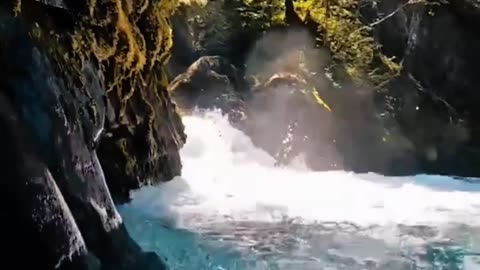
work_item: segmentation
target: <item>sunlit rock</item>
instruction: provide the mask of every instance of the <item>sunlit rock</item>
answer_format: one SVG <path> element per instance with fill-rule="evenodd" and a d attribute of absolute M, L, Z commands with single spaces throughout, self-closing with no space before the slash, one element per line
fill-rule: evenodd
<path fill-rule="evenodd" d="M 329 107 L 319 103 L 311 92 L 311 88 L 303 78 L 297 75 L 288 73 L 280 73 L 274 75 L 267 80 L 256 85 L 246 103 L 247 119 L 244 123 L 243 129 L 251 137 L 254 143 L 265 149 L 281 163 L 287 164 L 299 154 L 306 155 L 307 163 L 311 168 L 325 170 L 342 168 L 342 162 L 335 149 L 333 124 L 334 118 Z"/>
<path fill-rule="evenodd" d="M 244 83 L 238 70 L 225 58 L 218 56 L 205 56 L 200 58 L 189 67 L 186 72 L 179 75 L 172 81 L 168 88 L 179 109 L 185 113 L 190 112 L 196 109 L 220 109 L 234 119 L 242 119 L 244 102 L 241 92 Z"/>

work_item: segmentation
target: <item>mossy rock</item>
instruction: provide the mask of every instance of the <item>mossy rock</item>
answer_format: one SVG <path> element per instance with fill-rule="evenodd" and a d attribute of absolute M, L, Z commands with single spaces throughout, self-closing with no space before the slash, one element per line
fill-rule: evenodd
<path fill-rule="evenodd" d="M 181 173 L 181 164 L 178 152 L 185 140 L 184 128 L 179 115 L 167 92 L 168 81 L 164 66 L 169 57 L 172 44 L 172 31 L 169 19 L 178 5 L 178 1 L 123 1 L 119 0 L 85 1 L 64 1 L 65 8 L 58 8 L 58 2 L 50 1 L 46 5 L 32 0 L 23 1 L 19 15 L 31 25 L 33 38 L 43 47 L 48 48 L 49 57 L 55 60 L 58 73 L 62 75 L 73 96 L 78 97 L 77 91 L 87 96 L 81 108 L 84 128 L 89 131 L 86 136 L 88 145 L 97 149 L 109 185 L 116 200 L 120 202 L 128 199 L 129 190 L 148 184 L 169 180 Z M 92 87 L 102 88 L 103 96 L 89 96 L 87 90 Z M 92 85 L 92 78 L 97 81 L 96 85 Z M 97 106 L 93 100 L 103 105 Z"/>
<path fill-rule="evenodd" d="M 244 98 L 243 93 L 247 90 L 245 89 L 246 83 L 238 69 L 234 66 L 226 59 L 220 56 L 204 56 L 195 61 L 185 72 L 177 76 L 171 83 L 168 88 L 169 92 L 179 108 L 184 113 L 190 113 L 197 109 L 218 109 L 229 116 L 233 121 L 240 120 L 242 117 L 244 106 Z"/>

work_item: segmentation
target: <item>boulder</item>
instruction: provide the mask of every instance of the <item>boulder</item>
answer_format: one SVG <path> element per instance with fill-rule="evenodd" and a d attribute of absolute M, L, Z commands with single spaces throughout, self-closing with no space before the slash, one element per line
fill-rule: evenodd
<path fill-rule="evenodd" d="M 264 82 L 258 83 L 254 88 L 251 95 L 246 102 L 246 119 L 240 127 L 252 138 L 253 143 L 263 148 L 278 160 L 278 164 L 287 164 L 301 154 L 309 167 L 318 170 L 339 169 L 343 167 L 343 163 L 335 148 L 334 125 L 334 117 L 328 105 L 319 103 L 312 92 L 311 86 L 299 74 L 279 73 L 272 76 Z"/>
<path fill-rule="evenodd" d="M 219 109 L 230 116 L 232 120 L 236 119 L 239 120 L 242 118 L 243 104 L 243 99 L 242 94 L 244 82 L 238 70 L 226 59 L 220 56 L 203 56 L 196 61 L 183 73 L 177 76 L 170 84 L 168 89 L 180 110 L 188 112 L 197 109 Z"/>

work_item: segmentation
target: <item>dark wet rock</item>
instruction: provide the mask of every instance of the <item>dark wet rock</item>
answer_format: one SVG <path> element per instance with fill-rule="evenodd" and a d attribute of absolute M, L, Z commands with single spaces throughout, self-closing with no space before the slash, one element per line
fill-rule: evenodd
<path fill-rule="evenodd" d="M 40 269 L 167 269 L 157 254 L 143 252 L 129 236 L 115 207 L 112 192 L 119 202 L 128 200 L 129 191 L 142 185 L 168 180 L 180 173 L 181 166 L 178 151 L 184 140 L 183 127 L 166 90 L 156 78 L 146 76 L 141 88 L 137 87 L 130 100 L 119 101 L 131 88 L 124 89 L 120 96 L 116 91 L 105 91 L 111 82 L 110 71 L 94 54 L 71 52 L 71 32 L 75 25 L 62 9 L 32 1 L 22 1 L 22 16 L 12 17 L 10 6 L 0 3 L 0 64 L 3 68 L 0 77 L 0 143 L 3 150 L 0 165 L 6 187 L 1 195 L 2 205 L 7 206 L 8 220 L 2 224 L 8 233 L 4 245 L 8 246 L 7 265 L 22 269 L 34 267 Z M 161 76 L 152 70 L 152 76 Z"/>
<path fill-rule="evenodd" d="M 45 5 L 47 5 L 59 8 L 66 9 L 67 9 L 67 6 L 63 0 L 34 0 Z"/>
<path fill-rule="evenodd" d="M 182 73 L 197 59 L 202 56 L 207 56 L 216 55 L 224 57 L 240 69 L 242 69 L 251 47 L 266 29 L 267 26 L 262 24 L 260 20 L 253 20 L 247 23 L 244 17 L 247 13 L 245 4 L 243 0 L 219 0 L 217 1 L 207 1 L 205 6 L 194 5 L 184 6 L 178 9 L 172 18 L 172 26 L 174 34 L 174 46 L 172 52 L 172 56 L 169 62 L 169 68 L 172 75 L 174 77 Z"/>
<path fill-rule="evenodd" d="M 234 118 L 241 118 L 241 112 L 243 108 L 242 88 L 245 83 L 238 70 L 226 59 L 220 56 L 203 56 L 196 61 L 188 68 L 186 72 L 179 75 L 169 85 L 168 89 L 178 106 L 183 110 L 190 111 L 196 108 L 201 109 L 208 109 L 217 108 L 228 114 Z"/>
<path fill-rule="evenodd" d="M 62 194 L 54 180 L 47 166 L 42 162 L 33 145 L 27 129 L 8 98 L 3 93 L 1 88 L 0 101 L 0 126 L 1 130 L 0 141 L 2 152 L 0 159 L 0 167 L 5 186 L 1 199 L 2 204 L 6 209 L 5 217 L 9 217 L 2 224 L 3 231 L 16 233 L 7 233 L 3 242 L 9 246 L 4 257 L 8 269 L 12 267 L 26 269 L 34 265 L 38 269 L 98 269 L 98 267 L 88 267 L 89 255 L 82 235 Z"/>
<path fill-rule="evenodd" d="M 200 57 L 200 53 L 195 46 L 194 38 L 192 31 L 188 22 L 188 8 L 179 8 L 171 19 L 172 23 L 173 41 L 174 45 L 171 52 L 171 57 L 168 63 L 168 71 L 169 75 L 172 80 L 177 76 L 186 71 L 190 65 L 194 62 Z"/>
<path fill-rule="evenodd" d="M 450 1 L 449 4 L 450 4 L 453 11 L 458 14 L 458 15 L 461 19 L 474 24 L 479 27 L 480 23 L 480 2 L 477 0 L 458 0 L 456 1 Z"/>
<path fill-rule="evenodd" d="M 130 191 L 146 185 L 168 181 L 181 173 L 181 160 L 178 152 L 186 138 L 183 132 L 183 124 L 165 88 L 152 79 L 132 96 L 127 111 L 121 111 L 114 102 L 121 102 L 115 93 L 110 93 L 108 102 L 104 137 L 99 145 L 98 152 L 109 185 L 115 197 L 116 201 L 121 202 L 128 200 Z"/>
<path fill-rule="evenodd" d="M 476 71 L 480 56 L 478 49 L 480 45 L 480 33 L 477 28 L 480 11 L 478 1 L 460 0 L 462 1 L 451 1 L 447 4 L 430 6 L 412 5 L 399 9 L 395 15 L 374 26 L 375 35 L 387 55 L 403 59 L 404 65 L 403 76 L 391 85 L 391 94 L 399 100 L 396 109 L 396 118 L 403 133 L 414 145 L 420 172 L 448 174 L 468 176 L 480 175 L 480 171 L 477 165 L 480 158 L 480 144 L 477 123 L 480 118 L 480 111 L 478 106 L 480 99 L 477 89 L 480 84 L 480 78 Z M 370 19 L 369 23 L 398 9 L 403 1 L 390 0 L 381 2 L 375 7 L 364 7 L 363 13 L 366 18 Z"/>

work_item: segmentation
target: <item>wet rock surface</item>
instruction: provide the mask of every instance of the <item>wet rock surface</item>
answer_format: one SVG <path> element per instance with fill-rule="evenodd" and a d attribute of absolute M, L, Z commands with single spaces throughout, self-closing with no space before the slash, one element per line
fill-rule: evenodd
<path fill-rule="evenodd" d="M 89 254 L 84 240 L 69 208 L 62 194 L 54 180 L 48 168 L 41 160 L 30 140 L 27 128 L 23 125 L 19 116 L 6 96 L 2 93 L 0 97 L 1 111 L 0 115 L 1 137 L 1 144 L 3 151 L 1 158 L 2 176 L 6 183 L 5 191 L 1 198 L 3 204 L 6 208 L 6 221 L 2 223 L 2 228 L 6 231 L 17 233 L 7 235 L 4 240 L 9 246 L 6 258 L 6 269 L 21 268 L 27 268 L 34 265 L 40 269 L 52 269 L 56 267 L 63 269 L 99 269 L 88 266 Z M 23 257 L 28 253 L 28 261 Z M 24 253 L 17 253 L 20 249 Z"/>
<path fill-rule="evenodd" d="M 29 268 L 33 265 L 38 269 L 168 269 L 157 255 L 143 251 L 128 234 L 114 203 L 128 201 L 129 191 L 143 185 L 166 181 L 179 174 L 181 166 L 178 151 L 184 140 L 183 127 L 165 88 L 156 78 L 146 77 L 141 89 L 130 94 L 131 100 L 121 100 L 127 89 L 121 94 L 106 89 L 112 79 L 109 68 L 93 54 L 75 54 L 71 47 L 72 30 L 76 25 L 69 16 L 78 6 L 58 7 L 59 1 L 22 1 L 21 15 L 13 16 L 10 3 L 1 3 L 0 8 L 0 63 L 4 68 L 0 76 L 0 119 L 2 152 L 0 166 L 6 186 L 1 196 L 8 218 L 2 225 L 8 233 L 4 244 L 9 247 L 5 269 Z M 148 111 L 145 103 L 151 105 Z M 158 64 L 153 60 L 152 67 Z"/>
<path fill-rule="evenodd" d="M 170 84 L 168 89 L 178 106 L 181 108 L 192 110 L 196 107 L 200 109 L 206 109 L 215 107 L 228 112 L 242 107 L 242 98 L 241 94 L 244 81 L 236 67 L 231 64 L 228 59 L 220 56 L 203 56 L 197 60 L 183 73 L 177 76 Z"/>
<path fill-rule="evenodd" d="M 480 113 L 477 105 L 480 101 L 477 89 L 480 83 L 476 68 L 480 55 L 477 49 L 480 43 L 480 33 L 477 29 L 479 7 L 477 1 L 465 1 L 451 1 L 447 4 L 430 6 L 412 5 L 400 9 L 392 16 L 374 27 L 375 36 L 382 45 L 383 51 L 388 55 L 403 59 L 404 66 L 403 73 L 398 83 L 394 83 L 391 87 L 393 95 L 400 100 L 396 118 L 403 133 L 415 146 L 419 171 L 467 176 L 480 175 L 477 167 L 479 148 L 477 123 L 480 118 Z M 397 10 L 403 1 L 384 1 L 374 8 L 364 8 L 365 19 L 380 18 Z"/>

